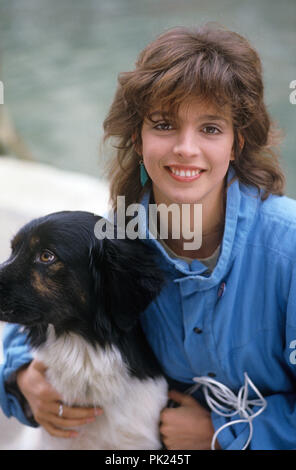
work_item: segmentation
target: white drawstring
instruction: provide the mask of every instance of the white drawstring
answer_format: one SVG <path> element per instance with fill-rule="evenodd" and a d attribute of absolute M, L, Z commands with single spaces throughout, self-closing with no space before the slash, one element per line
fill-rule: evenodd
<path fill-rule="evenodd" d="M 253 433 L 253 419 L 263 412 L 267 406 L 267 402 L 248 376 L 248 374 L 244 372 L 245 381 L 244 385 L 239 390 L 237 396 L 225 385 L 209 377 L 197 377 L 193 378 L 197 385 L 195 385 L 188 390 L 187 393 L 191 394 L 201 386 L 205 396 L 206 401 L 210 409 L 217 413 L 219 415 L 226 417 L 231 417 L 237 414 L 239 415 L 240 419 L 228 422 L 218 429 L 213 436 L 211 445 L 211 449 L 215 451 L 215 444 L 218 434 L 224 429 L 229 426 L 240 423 L 249 423 L 249 436 L 244 446 L 241 450 L 245 450 L 248 446 L 251 440 Z M 254 399 L 248 399 L 248 386 L 250 386 L 257 395 L 259 397 Z M 252 409 L 255 406 L 260 407 L 257 412 L 254 413 Z"/>

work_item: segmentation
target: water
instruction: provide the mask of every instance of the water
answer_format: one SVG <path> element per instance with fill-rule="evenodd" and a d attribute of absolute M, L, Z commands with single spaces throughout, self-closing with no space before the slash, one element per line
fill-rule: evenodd
<path fill-rule="evenodd" d="M 287 194 L 296 198 L 296 161 L 294 156 L 295 140 L 296 106 L 289 102 L 289 83 L 296 78 L 296 0 L 240 0 L 50 0 L 0 0 L 0 76 L 4 84 L 5 103 L 20 133 L 25 140 L 36 160 L 52 164 L 58 167 L 101 176 L 104 160 L 99 144 L 102 134 L 102 123 L 113 98 L 118 72 L 131 69 L 138 53 L 148 42 L 164 29 L 180 25 L 200 25 L 207 21 L 216 21 L 248 37 L 262 56 L 266 88 L 266 101 L 273 116 L 284 130 L 286 137 L 282 149 L 283 163 L 288 179 Z"/>

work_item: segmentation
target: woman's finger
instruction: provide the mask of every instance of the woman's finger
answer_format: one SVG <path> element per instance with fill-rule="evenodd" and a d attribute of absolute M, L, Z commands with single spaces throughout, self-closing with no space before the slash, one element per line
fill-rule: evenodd
<path fill-rule="evenodd" d="M 74 407 L 76 406 L 70 407 L 65 405 L 60 402 L 50 402 L 52 403 L 47 403 L 46 407 L 46 411 L 60 418 L 67 419 L 86 419 L 93 418 L 102 414 L 103 410 L 100 408 L 78 407 Z M 62 404 L 62 409 L 60 408 Z M 60 415 L 60 410 L 62 411 Z"/>
<path fill-rule="evenodd" d="M 88 423 L 94 422 L 96 419 L 95 417 L 79 419 L 70 419 L 57 417 L 53 417 L 51 421 L 52 424 L 58 428 L 66 428 L 64 429 L 82 426 Z"/>
<path fill-rule="evenodd" d="M 32 366 L 42 374 L 44 374 L 46 371 L 47 370 L 47 366 L 42 362 L 36 359 L 35 358 L 32 362 Z"/>
<path fill-rule="evenodd" d="M 74 430 L 69 430 L 61 429 L 56 427 L 50 422 L 45 421 L 41 423 L 40 423 L 43 427 L 50 435 L 61 438 L 74 438 L 78 436 L 80 434 L 76 431 Z"/>
<path fill-rule="evenodd" d="M 63 404 L 63 413 L 61 416 L 59 415 L 60 407 L 61 403 L 48 403 L 43 408 L 38 410 L 36 414 L 36 418 L 37 422 L 41 424 L 44 422 L 50 423 L 53 426 L 59 428 L 68 428 L 85 425 L 86 424 L 95 421 L 96 417 L 102 414 L 103 410 L 99 408 L 84 408 L 68 407 Z"/>
<path fill-rule="evenodd" d="M 97 419 L 95 417 L 79 419 L 72 419 L 62 418 L 58 416 L 51 414 L 42 414 L 38 416 L 39 422 L 41 425 L 45 422 L 58 429 L 65 429 L 77 427 L 82 426 L 89 423 L 93 422 Z"/>

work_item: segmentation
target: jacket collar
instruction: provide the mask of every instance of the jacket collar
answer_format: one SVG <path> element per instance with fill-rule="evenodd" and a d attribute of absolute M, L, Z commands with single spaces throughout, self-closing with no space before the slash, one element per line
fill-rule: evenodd
<path fill-rule="evenodd" d="M 193 260 L 191 264 L 179 259 L 171 258 L 162 246 L 152 235 L 149 231 L 148 216 L 148 210 L 151 193 L 151 189 L 147 191 L 142 198 L 141 203 L 145 208 L 145 213 L 138 218 L 140 235 L 148 243 L 156 247 L 160 254 L 160 263 L 162 268 L 173 274 L 174 280 L 181 283 L 189 279 L 196 280 L 187 284 L 188 293 L 195 290 L 205 290 L 221 282 L 226 274 L 229 270 L 237 253 L 240 252 L 245 243 L 253 221 L 259 201 L 259 197 L 255 188 L 241 184 L 236 176 L 233 168 L 229 167 L 227 178 L 228 189 L 227 191 L 225 225 L 220 255 L 215 268 L 209 277 L 207 274 L 207 267 L 197 260 Z"/>

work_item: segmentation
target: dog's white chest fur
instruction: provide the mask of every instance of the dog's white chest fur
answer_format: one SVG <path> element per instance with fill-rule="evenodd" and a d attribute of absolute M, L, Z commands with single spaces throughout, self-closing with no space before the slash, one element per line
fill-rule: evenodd
<path fill-rule="evenodd" d="M 87 424 L 78 428 L 79 437 L 71 439 L 64 439 L 52 437 L 41 428 L 38 437 L 38 442 L 33 443 L 32 447 L 42 449 L 157 449 L 161 447 L 159 436 L 159 416 L 162 409 L 167 405 L 167 382 L 162 378 L 141 380 L 130 375 L 127 367 L 119 351 L 114 347 L 103 349 L 97 348 L 96 350 L 79 336 L 71 333 L 56 338 L 53 328 L 49 326 L 47 342 L 35 352 L 35 357 L 42 361 L 48 368 L 47 375 L 49 381 L 62 397 L 65 404 L 71 406 L 95 406 L 103 408 L 104 414 L 97 417 L 95 422 Z"/>

